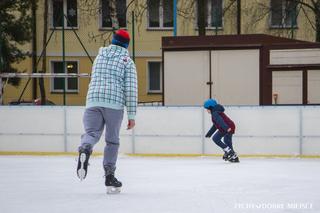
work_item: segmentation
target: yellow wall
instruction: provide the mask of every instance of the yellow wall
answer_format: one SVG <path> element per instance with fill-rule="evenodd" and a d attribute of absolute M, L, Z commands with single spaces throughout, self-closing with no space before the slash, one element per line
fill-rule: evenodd
<path fill-rule="evenodd" d="M 297 23 L 298 27 L 294 30 L 294 34 L 291 38 L 291 31 L 290 27 L 285 29 L 271 29 L 269 26 L 270 17 L 268 11 L 270 4 L 270 0 L 243 0 L 241 4 L 242 4 L 242 33 L 247 34 L 257 33 L 261 33 L 290 38 L 309 41 L 315 41 L 315 32 L 309 22 L 302 9 L 299 14 L 297 18 Z M 308 15 L 311 20 L 315 19 L 310 9 L 304 7 L 305 11 Z"/>
<path fill-rule="evenodd" d="M 140 102 L 150 102 L 154 101 L 158 102 L 162 101 L 162 94 L 148 94 L 147 87 L 147 62 L 150 61 L 161 61 L 161 58 L 150 58 L 152 57 L 146 58 L 145 57 L 143 58 L 141 57 L 136 59 L 136 63 L 138 79 L 138 97 Z"/>
<path fill-rule="evenodd" d="M 131 12 L 134 8 L 136 14 L 142 13 L 136 22 L 135 33 L 136 66 L 137 66 L 139 86 L 139 102 L 158 101 L 162 100 L 162 94 L 148 94 L 147 89 L 147 62 L 151 60 L 161 61 L 161 36 L 173 36 L 173 30 L 153 30 L 147 29 L 147 11 L 142 8 L 146 5 L 146 0 L 139 0 L 132 4 L 129 9 L 127 14 L 127 29 L 132 35 Z M 259 33 L 263 33 L 287 37 L 291 38 L 291 29 L 269 29 L 269 15 L 262 15 L 261 5 L 269 5 L 270 0 L 242 0 L 242 33 L 246 34 Z M 78 26 L 77 33 L 93 60 L 98 51 L 99 47 L 110 44 L 111 36 L 111 31 L 99 29 L 99 15 L 90 15 L 78 5 Z M 66 60 L 75 60 L 79 61 L 79 73 L 89 73 L 91 70 L 91 64 L 84 51 L 73 32 L 69 28 L 65 33 Z M 179 10 L 184 12 L 184 17 L 178 15 L 178 26 L 177 33 L 179 36 L 190 35 L 197 35 L 195 15 L 195 1 L 181 0 L 177 2 Z M 218 30 L 217 32 L 213 29 L 207 30 L 206 35 L 225 34 L 235 34 L 237 29 L 236 24 L 236 5 L 235 3 L 229 7 L 231 1 L 225 0 L 223 4 L 224 8 L 229 8 L 225 13 L 223 20 L 223 28 Z M 51 39 L 47 48 L 47 72 L 50 72 L 50 60 L 61 60 L 62 48 L 61 30 L 56 30 Z M 294 30 L 293 38 L 311 41 L 315 41 L 315 34 L 305 15 L 301 12 L 298 18 L 298 28 Z M 89 79 L 84 79 L 80 78 L 79 94 L 67 94 L 67 105 L 84 105 Z M 39 57 L 43 47 L 43 4 L 44 0 L 39 0 L 38 4 L 37 19 L 37 53 Z M 5 104 L 11 101 L 17 100 L 27 80 L 23 79 L 19 87 L 17 88 L 7 85 L 4 92 L 4 100 Z M 48 79 L 45 82 L 47 98 L 58 104 L 63 104 L 63 98 L 61 94 L 54 94 L 50 92 L 50 83 Z M 21 69 L 31 73 L 31 59 L 28 58 L 17 66 Z M 29 84 L 23 98 L 25 100 L 32 100 L 32 84 Z M 31 51 L 31 45 L 24 45 L 23 49 Z M 42 66 L 40 61 L 37 69 L 40 71 Z M 309 10 L 305 10 L 309 15 L 313 13 Z M 53 29 L 48 30 L 48 38 Z M 132 44 L 128 49 L 132 54 Z M 38 97 L 41 95 L 38 90 Z M 96 35 L 95 39 L 92 35 Z M 83 0 L 77 2 L 84 2 Z M 51 23 L 50 17 L 49 22 Z"/>
<path fill-rule="evenodd" d="M 28 80 L 27 78 L 22 78 L 20 82 L 19 86 L 16 87 L 9 84 L 6 84 L 6 82 L 4 82 L 5 86 L 4 87 L 4 96 L 3 98 L 4 104 L 7 104 L 12 101 L 16 101 L 19 99 L 20 95 Z M 27 58 L 27 59 L 22 61 L 18 64 L 14 65 L 22 72 L 25 71 L 29 73 L 29 72 L 31 69 L 31 60 Z M 21 100 L 29 101 L 32 100 L 32 82 L 29 82 L 29 83 Z"/>
<path fill-rule="evenodd" d="M 87 92 L 89 82 L 90 78 L 79 78 L 79 80 L 78 93 L 66 93 L 66 104 L 69 105 L 85 105 L 85 100 Z M 69 61 L 78 61 L 78 67 L 79 73 L 90 73 L 91 71 L 91 61 L 86 57 L 67 57 L 66 60 Z M 52 101 L 56 104 L 59 105 L 63 105 L 63 93 L 56 93 L 58 92 L 52 93 L 51 90 L 51 84 L 50 79 L 45 79 L 45 87 L 47 98 Z M 54 61 L 61 61 L 61 57 L 48 57 L 47 64 L 48 72 L 52 72 L 51 69 L 51 62 Z M 38 96 L 40 96 L 40 91 L 38 91 Z"/>

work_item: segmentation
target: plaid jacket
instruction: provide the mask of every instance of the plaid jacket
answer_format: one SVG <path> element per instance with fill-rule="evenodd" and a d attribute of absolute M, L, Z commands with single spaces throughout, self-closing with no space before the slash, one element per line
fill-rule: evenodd
<path fill-rule="evenodd" d="M 87 108 L 96 106 L 117 109 L 123 109 L 125 105 L 127 109 L 128 119 L 134 119 L 136 113 L 137 101 L 137 77 L 135 64 L 129 56 L 128 50 L 116 45 L 111 45 L 107 47 L 101 47 L 97 56 L 95 59 L 92 70 L 92 74 L 87 95 L 86 104 Z"/>

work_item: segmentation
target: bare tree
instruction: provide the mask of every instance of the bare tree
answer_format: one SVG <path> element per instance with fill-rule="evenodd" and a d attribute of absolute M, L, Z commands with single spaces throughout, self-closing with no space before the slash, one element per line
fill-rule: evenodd
<path fill-rule="evenodd" d="M 320 42 L 320 0 L 288 0 L 296 3 L 301 6 L 302 10 L 302 11 L 308 20 L 309 23 L 312 27 L 315 32 L 316 36 L 316 42 Z M 310 14 L 306 12 L 308 8 L 309 9 L 313 12 L 314 20 L 311 16 L 310 18 Z"/>
<path fill-rule="evenodd" d="M 117 1 L 115 0 L 109 0 L 106 5 L 100 3 L 100 1 L 92 0 L 80 0 L 79 3 L 79 9 L 80 9 L 82 13 L 86 14 L 87 20 L 84 20 L 90 22 L 91 17 L 98 17 L 102 12 L 105 8 L 101 8 L 104 6 L 108 7 L 111 21 L 111 31 L 103 31 L 98 33 L 94 32 L 89 32 L 88 35 L 90 40 L 95 41 L 98 39 L 103 41 L 105 43 L 111 39 L 113 32 L 120 28 L 117 11 Z M 135 14 L 138 21 L 138 16 L 141 16 L 142 14 L 137 7 L 139 0 L 132 0 L 127 3 L 127 4 L 126 8 L 123 8 L 124 14 L 127 14 L 128 9 L 134 4 L 134 8 L 131 10 L 136 10 L 139 12 Z"/>
<path fill-rule="evenodd" d="M 315 34 L 315 41 L 320 42 L 320 0 L 278 0 L 286 5 L 286 16 L 290 15 L 291 22 L 292 26 L 283 25 L 279 19 L 278 30 L 274 29 L 274 33 L 280 36 L 286 35 L 289 37 L 293 37 L 294 33 L 296 29 L 294 25 L 295 20 L 300 16 L 306 16 L 307 22 L 311 27 Z M 245 13 L 247 16 L 249 21 L 246 24 L 246 30 L 251 31 L 261 24 L 262 21 L 270 21 L 269 17 L 270 17 L 272 12 L 276 13 L 267 1 L 263 2 L 258 0 L 256 0 L 250 8 L 246 8 Z M 288 11 L 293 8 L 296 11 Z M 280 17 L 284 14 L 279 14 Z"/>
<path fill-rule="evenodd" d="M 119 29 L 119 22 L 117 16 L 116 4 L 116 0 L 109 0 L 110 15 L 112 24 L 112 29 L 114 30 Z"/>
<path fill-rule="evenodd" d="M 195 20 L 199 20 L 197 24 L 199 31 L 199 35 L 206 35 L 206 25 L 208 13 L 207 8 L 208 0 L 178 0 L 177 12 L 177 16 L 183 21 L 178 24 L 186 27 L 190 27 L 190 23 L 194 23 Z M 147 16 L 148 6 L 153 3 L 153 1 L 143 0 L 129 0 L 127 4 L 126 8 L 124 8 L 125 14 L 130 15 L 129 11 L 134 11 L 134 21 L 138 29 L 138 34 L 140 30 L 143 22 L 143 18 Z M 109 0 L 108 3 L 109 10 L 112 26 L 112 31 L 94 32 L 90 32 L 89 35 L 90 40 L 96 41 L 98 39 L 103 40 L 105 44 L 107 40 L 110 41 L 112 34 L 115 30 L 119 28 L 119 22 L 117 19 L 117 15 L 116 0 Z M 100 14 L 104 8 L 102 8 L 102 4 L 95 0 L 80 0 L 79 7 L 80 10 L 88 15 L 88 17 L 96 16 Z M 239 6 L 239 10 L 234 6 L 238 3 L 240 5 L 240 0 L 226 0 L 222 12 L 223 18 L 228 11 L 231 15 L 240 19 L 240 14 L 236 14 L 241 12 L 240 8 Z M 237 20 L 236 24 L 235 29 L 240 29 L 240 20 Z M 131 19 L 127 19 L 127 23 L 131 24 Z"/>

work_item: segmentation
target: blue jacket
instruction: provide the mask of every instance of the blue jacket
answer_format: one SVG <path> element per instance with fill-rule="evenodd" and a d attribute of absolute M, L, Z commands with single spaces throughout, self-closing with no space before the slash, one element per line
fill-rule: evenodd
<path fill-rule="evenodd" d="M 213 125 L 206 135 L 206 137 L 211 137 L 214 132 L 218 129 L 221 133 L 226 134 L 228 129 L 231 128 L 231 131 L 228 133 L 234 134 L 235 130 L 235 125 L 233 121 L 224 113 L 225 110 L 223 106 L 219 104 L 218 104 L 211 108 L 211 113 Z"/>
<path fill-rule="evenodd" d="M 92 70 L 92 74 L 87 95 L 86 104 L 87 108 L 96 106 L 114 109 L 123 109 L 125 105 L 127 109 L 128 119 L 134 119 L 136 114 L 137 100 L 137 77 L 135 64 L 129 56 L 129 53 L 127 49 L 116 45 L 110 45 L 107 47 L 103 47 L 99 49 L 99 53 L 95 59 Z"/>

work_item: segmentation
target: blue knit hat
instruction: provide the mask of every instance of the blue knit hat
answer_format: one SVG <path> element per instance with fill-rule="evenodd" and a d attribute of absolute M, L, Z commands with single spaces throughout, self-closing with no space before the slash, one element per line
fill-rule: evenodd
<path fill-rule="evenodd" d="M 204 108 L 209 109 L 211 107 L 213 107 L 217 105 L 218 104 L 216 100 L 214 99 L 207 99 L 204 103 Z"/>
<path fill-rule="evenodd" d="M 117 30 L 113 36 L 112 43 L 112 44 L 120 46 L 126 48 L 128 48 L 130 40 L 130 38 L 129 33 L 125 30 L 119 29 L 121 30 Z"/>

